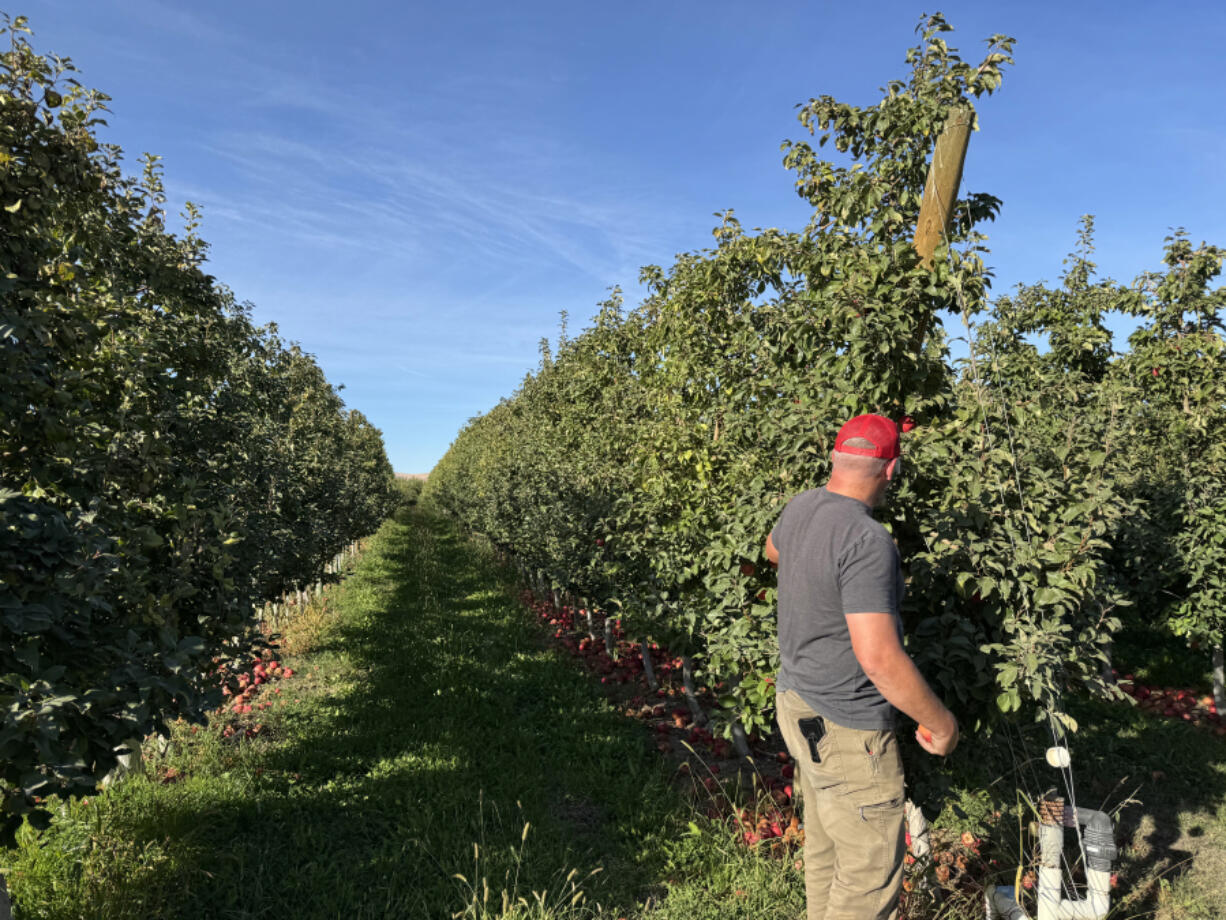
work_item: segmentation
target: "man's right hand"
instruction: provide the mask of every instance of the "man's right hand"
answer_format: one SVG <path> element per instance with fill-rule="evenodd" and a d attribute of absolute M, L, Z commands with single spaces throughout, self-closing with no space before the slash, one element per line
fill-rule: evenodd
<path fill-rule="evenodd" d="M 946 711 L 946 724 L 942 725 L 940 729 L 929 729 L 923 725 L 918 726 L 916 733 L 916 739 L 920 746 L 929 753 L 938 756 L 945 756 L 951 753 L 957 746 L 960 736 L 957 724 L 951 713 Z"/>

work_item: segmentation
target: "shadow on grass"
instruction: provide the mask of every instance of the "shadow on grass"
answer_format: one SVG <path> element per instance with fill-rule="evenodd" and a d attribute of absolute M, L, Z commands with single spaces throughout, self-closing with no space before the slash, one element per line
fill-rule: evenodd
<path fill-rule="evenodd" d="M 156 884 L 174 887 L 169 917 L 446 917 L 483 897 L 487 881 L 494 915 L 504 890 L 533 902 L 533 891 L 561 904 L 571 898 L 566 873 L 604 869 L 586 884 L 590 900 L 628 909 L 660 875 L 684 814 L 641 730 L 611 709 L 573 664 L 541 649 L 527 623 L 529 614 L 499 586 L 497 568 L 442 523 L 419 516 L 387 524 L 341 598 L 337 625 L 313 653 L 300 689 L 304 701 L 274 726 L 280 741 L 262 754 L 239 755 L 230 770 L 248 771 L 238 787 L 196 782 L 135 819 L 120 831 L 141 840 L 165 842 L 174 856 Z"/>

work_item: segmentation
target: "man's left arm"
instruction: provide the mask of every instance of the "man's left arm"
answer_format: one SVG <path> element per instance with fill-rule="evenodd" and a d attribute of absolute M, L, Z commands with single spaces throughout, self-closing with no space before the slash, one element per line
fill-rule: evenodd
<path fill-rule="evenodd" d="M 768 533 L 765 544 L 765 554 L 767 559 L 771 565 L 777 567 L 779 562 L 779 553 L 773 542 L 772 535 Z"/>

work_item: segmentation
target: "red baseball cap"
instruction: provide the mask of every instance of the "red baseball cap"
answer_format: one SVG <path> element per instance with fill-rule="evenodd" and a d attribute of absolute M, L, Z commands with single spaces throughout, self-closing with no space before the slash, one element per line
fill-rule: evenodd
<path fill-rule="evenodd" d="M 893 459 L 900 456 L 899 434 L 897 424 L 893 421 L 877 414 L 865 414 L 850 419 L 841 428 L 837 434 L 834 449 L 839 452 L 885 459 Z M 875 446 L 870 448 L 863 447 L 845 446 L 845 441 L 862 437 Z"/>

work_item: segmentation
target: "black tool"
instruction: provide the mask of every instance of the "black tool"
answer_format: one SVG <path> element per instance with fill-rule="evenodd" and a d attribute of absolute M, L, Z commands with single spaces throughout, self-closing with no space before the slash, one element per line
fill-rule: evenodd
<path fill-rule="evenodd" d="M 818 751 L 818 744 L 825 733 L 824 719 L 818 716 L 798 720 L 798 724 L 802 734 L 807 741 L 813 763 L 821 763 L 821 758 Z"/>

